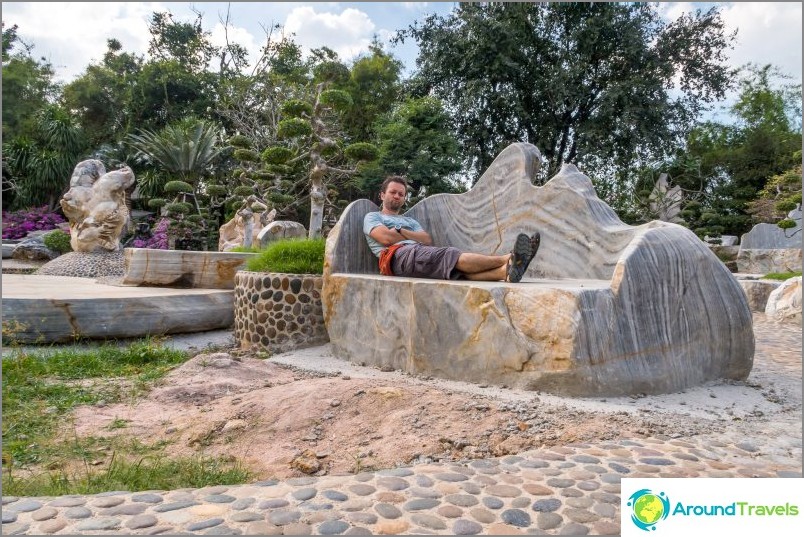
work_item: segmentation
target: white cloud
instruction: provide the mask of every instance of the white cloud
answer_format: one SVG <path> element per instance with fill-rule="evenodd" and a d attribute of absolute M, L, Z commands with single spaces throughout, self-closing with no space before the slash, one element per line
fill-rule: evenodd
<path fill-rule="evenodd" d="M 125 51 L 143 54 L 147 51 L 150 35 L 146 24 L 152 12 L 165 10 L 161 3 L 137 3 L 115 2 L 81 3 L 39 2 L 9 3 L 3 2 L 3 21 L 8 25 L 17 24 L 19 36 L 35 45 L 32 54 L 36 57 L 43 56 L 54 65 L 57 81 L 69 81 L 79 75 L 90 62 L 100 61 L 107 49 L 106 42 L 110 37 L 120 41 Z"/>
<path fill-rule="evenodd" d="M 376 27 L 366 13 L 353 8 L 346 9 L 339 14 L 327 12 L 320 13 L 316 12 L 313 6 L 296 7 L 288 16 L 285 22 L 285 32 L 295 34 L 294 40 L 306 50 L 326 46 L 337 52 L 342 60 L 348 60 L 367 50 Z"/>
<path fill-rule="evenodd" d="M 782 71 L 801 81 L 802 75 L 802 3 L 769 2 L 767 3 L 731 3 L 723 9 L 723 18 L 730 30 L 738 29 L 736 46 L 730 55 L 733 66 L 740 66 L 750 62 L 762 65 L 770 63 L 780 67 Z"/>

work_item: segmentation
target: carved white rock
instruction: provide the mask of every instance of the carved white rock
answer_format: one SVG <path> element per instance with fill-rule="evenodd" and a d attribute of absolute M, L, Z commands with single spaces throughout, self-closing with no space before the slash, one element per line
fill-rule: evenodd
<path fill-rule="evenodd" d="M 365 199 L 350 204 L 327 239 L 323 296 L 325 319 L 335 355 L 350 361 L 461 380 L 501 384 L 577 396 L 673 392 L 718 378 L 745 379 L 752 368 L 754 349 L 751 311 L 741 286 L 724 265 L 691 231 L 676 224 L 655 221 L 641 226 L 627 226 L 596 195 L 590 179 L 569 164 L 541 188 L 531 182 L 539 163 L 539 151 L 530 144 L 515 144 L 504 150 L 470 192 L 460 195 L 434 195 L 405 213 L 417 219 L 432 235 L 435 243 L 487 254 L 508 253 L 518 232 L 541 231 L 541 250 L 521 284 L 378 277 L 377 261 L 367 248 L 362 232 L 362 217 L 377 206 Z"/>
<path fill-rule="evenodd" d="M 787 279 L 769 295 L 765 311 L 766 315 L 770 316 L 778 320 L 785 320 L 800 321 L 802 312 L 802 276 Z"/>

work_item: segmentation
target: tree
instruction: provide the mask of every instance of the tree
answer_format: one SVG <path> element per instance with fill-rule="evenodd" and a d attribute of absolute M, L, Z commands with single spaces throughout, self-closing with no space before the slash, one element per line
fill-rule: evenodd
<path fill-rule="evenodd" d="M 798 102 L 790 97 L 801 92 L 800 86 L 779 83 L 787 78 L 769 65 L 762 67 L 748 65 L 743 69 L 738 100 L 730 110 L 736 122 L 731 124 L 705 123 L 693 129 L 688 138 L 686 148 L 678 154 L 668 170 L 675 183 L 689 190 L 699 190 L 702 195 L 688 203 L 682 214 L 699 236 L 727 234 L 740 235 L 748 231 L 756 220 L 751 214 L 750 207 L 773 177 L 783 175 L 801 162 L 800 150 L 802 142 L 800 126 L 800 96 Z"/>
<path fill-rule="evenodd" d="M 376 127 L 379 155 L 377 161 L 361 173 L 361 191 L 372 193 L 372 200 L 379 191 L 379 186 L 387 175 L 402 175 L 406 177 L 412 197 L 411 202 L 436 193 L 453 193 L 463 190 L 455 177 L 461 167 L 458 144 L 451 131 L 451 122 L 440 101 L 432 96 L 415 99 L 409 99 L 398 105 L 389 116 L 378 121 Z"/>
<path fill-rule="evenodd" d="M 593 155 L 621 167 L 655 153 L 661 154 L 684 135 L 697 115 L 710 103 L 723 97 L 731 82 L 724 54 L 732 41 L 716 8 L 683 16 L 669 24 L 662 22 L 656 6 L 642 3 L 472 3 L 462 4 L 447 17 L 433 16 L 398 33 L 397 40 L 415 39 L 419 46 L 416 74 L 409 87 L 415 95 L 433 94 L 443 99 L 454 119 L 467 163 L 478 176 L 507 144 L 523 140 L 539 147 L 548 162 L 547 175 L 555 173 L 565 161 L 580 164 Z M 681 81 L 677 98 L 670 92 L 677 77 Z"/>

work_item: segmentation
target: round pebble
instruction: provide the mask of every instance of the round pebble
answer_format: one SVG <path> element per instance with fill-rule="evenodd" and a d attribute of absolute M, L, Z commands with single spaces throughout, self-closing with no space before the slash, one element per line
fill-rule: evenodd
<path fill-rule="evenodd" d="M 445 522 L 440 517 L 423 513 L 417 513 L 411 516 L 411 521 L 419 526 L 429 529 L 436 530 L 443 530 L 447 527 Z"/>
<path fill-rule="evenodd" d="M 102 508 L 107 508 L 114 507 L 121 504 L 125 501 L 123 498 L 115 497 L 104 497 L 98 499 L 92 503 L 92 506 Z"/>
<path fill-rule="evenodd" d="M 211 503 L 230 503 L 235 502 L 236 498 L 232 496 L 223 494 L 212 494 L 205 497 L 204 500 Z"/>
<path fill-rule="evenodd" d="M 273 500 L 268 500 L 261 502 L 258 506 L 259 509 L 274 509 L 284 507 L 290 505 L 288 501 L 281 499 L 271 499 Z"/>
<path fill-rule="evenodd" d="M 316 488 L 305 488 L 294 491 L 292 494 L 294 498 L 301 501 L 308 500 L 316 496 L 317 492 Z"/>
<path fill-rule="evenodd" d="M 484 505 L 490 509 L 498 509 L 503 508 L 504 502 L 498 498 L 494 497 L 484 497 L 482 501 Z"/>
<path fill-rule="evenodd" d="M 237 522 L 250 522 L 262 520 L 265 516 L 258 513 L 247 511 L 242 511 L 233 514 L 229 517 L 232 521 Z"/>
<path fill-rule="evenodd" d="M 437 513 L 442 516 L 446 518 L 457 518 L 463 516 L 463 510 L 453 505 L 445 505 L 438 508 Z"/>
<path fill-rule="evenodd" d="M 454 505 L 462 507 L 471 507 L 476 505 L 480 502 L 478 500 L 475 496 L 464 494 L 449 494 L 444 499 L 448 502 Z"/>
<path fill-rule="evenodd" d="M 360 524 L 364 524 L 371 525 L 376 523 L 378 519 L 377 516 L 371 513 L 359 512 L 355 512 L 348 515 L 348 519 L 352 522 Z"/>
<path fill-rule="evenodd" d="M 78 497 L 62 497 L 49 502 L 48 506 L 49 505 L 55 507 L 73 507 L 82 506 L 86 504 L 86 499 Z"/>
<path fill-rule="evenodd" d="M 384 518 L 389 519 L 395 519 L 399 518 L 402 514 L 400 510 L 394 506 L 386 503 L 379 503 L 374 506 L 375 511 Z"/>
<path fill-rule="evenodd" d="M 528 513 L 520 509 L 509 509 L 502 512 L 500 516 L 505 523 L 518 527 L 526 527 L 531 525 L 531 518 Z"/>
<path fill-rule="evenodd" d="M 362 484 L 351 485 L 349 488 L 350 491 L 359 496 L 366 496 L 372 494 L 376 491 L 376 488 L 370 485 Z"/>
<path fill-rule="evenodd" d="M 348 496 L 342 492 L 331 490 L 327 490 L 322 493 L 324 497 L 330 500 L 334 501 L 338 501 L 340 502 L 348 500 Z"/>
<path fill-rule="evenodd" d="M 561 500 L 555 499 L 546 499 L 542 500 L 538 500 L 532 505 L 532 509 L 537 512 L 554 512 L 560 508 L 562 504 Z"/>
<path fill-rule="evenodd" d="M 55 533 L 63 529 L 67 526 L 67 522 L 62 519 L 53 519 L 42 522 L 39 526 L 39 531 L 46 534 L 50 534 Z"/>
<path fill-rule="evenodd" d="M 435 499 L 425 498 L 420 499 L 415 499 L 405 503 L 404 508 L 407 511 L 415 511 L 429 509 L 433 508 L 439 505 L 440 501 Z"/>
<path fill-rule="evenodd" d="M 377 472 L 377 475 L 382 476 L 386 476 L 405 477 L 410 476 L 415 474 L 410 468 L 395 468 L 393 469 L 387 469 Z"/>
<path fill-rule="evenodd" d="M 242 498 L 235 500 L 231 505 L 232 510 L 242 510 L 252 506 L 256 501 L 254 498 L 246 497 L 247 498 Z"/>
<path fill-rule="evenodd" d="M 163 502 L 163 499 L 161 495 L 151 493 L 145 493 L 141 494 L 136 494 L 131 497 L 132 502 L 138 502 L 154 504 Z"/>
<path fill-rule="evenodd" d="M 475 522 L 464 519 L 459 519 L 454 522 L 452 529 L 455 535 L 473 535 L 481 533 L 483 529 L 481 525 Z"/>
<path fill-rule="evenodd" d="M 285 525 L 283 529 L 283 535 L 308 535 L 312 534 L 312 529 L 309 524 L 299 523 L 290 523 L 292 524 Z"/>
<path fill-rule="evenodd" d="M 536 524 L 538 528 L 542 530 L 546 530 L 555 529 L 563 523 L 563 517 L 555 513 L 549 512 L 540 512 L 537 516 L 536 520 Z"/>
<path fill-rule="evenodd" d="M 143 515 L 138 515 L 131 518 L 124 524 L 126 528 L 133 529 L 139 529 L 146 528 L 154 526 L 157 522 L 157 518 L 152 515 L 145 514 Z"/>
<path fill-rule="evenodd" d="M 410 486 L 408 482 L 398 477 L 382 477 L 377 480 L 377 484 L 379 487 L 393 491 L 397 491 L 405 489 Z"/>
<path fill-rule="evenodd" d="M 32 520 L 37 521 L 42 521 L 47 520 L 53 518 L 58 515 L 58 510 L 52 507 L 44 507 L 34 512 L 31 516 Z"/>
<path fill-rule="evenodd" d="M 92 515 L 92 511 L 85 507 L 80 506 L 67 509 L 64 513 L 64 516 L 69 519 L 84 519 L 88 518 Z"/>
<path fill-rule="evenodd" d="M 443 495 L 436 490 L 431 489 L 427 488 L 417 487 L 412 487 L 409 492 L 412 495 L 416 497 L 429 498 L 439 498 Z"/>
<path fill-rule="evenodd" d="M 79 531 L 95 531 L 117 529 L 120 525 L 120 519 L 116 518 L 101 518 L 99 519 L 95 519 L 85 520 L 75 525 L 74 528 Z"/>
<path fill-rule="evenodd" d="M 511 505 L 512 507 L 517 508 L 526 508 L 530 506 L 530 499 L 525 497 L 520 497 L 512 500 Z"/>
<path fill-rule="evenodd" d="M 178 510 L 183 509 L 197 505 L 199 504 L 194 501 L 178 501 L 180 502 L 175 502 L 160 504 L 153 507 L 153 512 L 166 512 Z"/>
<path fill-rule="evenodd" d="M 19 501 L 13 505 L 13 510 L 17 512 L 31 512 L 36 510 L 42 507 L 42 502 L 28 499 Z"/>
<path fill-rule="evenodd" d="M 416 475 L 415 480 L 417 485 L 423 487 L 432 487 L 434 483 L 434 481 L 427 476 L 423 475 Z"/>
<path fill-rule="evenodd" d="M 217 526 L 223 523 L 225 521 L 221 518 L 214 518 L 187 524 L 187 531 L 197 531 Z"/>
<path fill-rule="evenodd" d="M 276 510 L 269 513 L 268 520 L 275 525 L 282 526 L 296 522 L 301 518 L 301 512 L 294 510 Z"/>
<path fill-rule="evenodd" d="M 438 480 L 448 482 L 459 482 L 468 480 L 469 478 L 465 475 L 458 473 L 438 473 L 433 476 Z"/>
<path fill-rule="evenodd" d="M 2 524 L 9 524 L 15 522 L 17 519 L 17 513 L 13 511 L 8 511 L 4 510 L 2 513 Z"/>
<path fill-rule="evenodd" d="M 333 520 L 324 522 L 318 526 L 318 532 L 323 535 L 335 535 L 343 533 L 350 528 L 349 524 L 343 521 L 339 520 Z"/>

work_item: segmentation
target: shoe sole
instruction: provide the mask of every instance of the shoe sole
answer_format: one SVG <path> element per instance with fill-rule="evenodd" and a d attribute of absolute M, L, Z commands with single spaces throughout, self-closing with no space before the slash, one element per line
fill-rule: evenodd
<path fill-rule="evenodd" d="M 514 246 L 508 270 L 507 281 L 512 283 L 516 283 L 520 282 L 525 272 L 532 257 L 531 242 L 531 238 L 524 233 L 520 233 L 517 237 Z"/>

